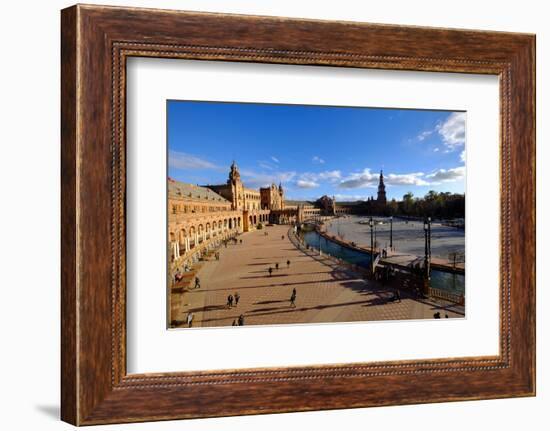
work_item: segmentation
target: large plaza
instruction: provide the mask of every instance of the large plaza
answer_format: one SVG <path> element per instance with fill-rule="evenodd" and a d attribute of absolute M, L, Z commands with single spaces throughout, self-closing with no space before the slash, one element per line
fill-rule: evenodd
<path fill-rule="evenodd" d="M 326 256 L 320 256 L 312 250 L 299 249 L 289 238 L 289 226 L 274 225 L 239 235 L 236 242 L 231 241 L 217 250 L 218 258 L 209 258 L 200 262 L 186 280 L 184 285 L 170 289 L 171 328 L 188 327 L 187 318 L 191 312 L 193 316 L 192 327 L 232 326 L 242 315 L 244 325 L 346 322 L 433 318 L 438 311 L 441 317 L 457 318 L 464 317 L 464 308 L 444 301 L 420 297 L 400 288 L 400 300 L 395 300 L 395 286 L 382 284 L 363 277 L 351 271 L 337 261 Z M 228 295 L 239 296 L 239 302 L 231 307 L 227 305 Z M 290 300 L 294 288 L 297 292 L 294 306 Z M 195 276 L 200 279 L 200 287 L 195 289 Z"/>

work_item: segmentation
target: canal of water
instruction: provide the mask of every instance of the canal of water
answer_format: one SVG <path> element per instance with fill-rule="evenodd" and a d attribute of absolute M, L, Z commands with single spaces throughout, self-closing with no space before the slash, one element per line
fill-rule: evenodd
<path fill-rule="evenodd" d="M 304 242 L 311 247 L 318 249 L 320 248 L 322 252 L 356 265 L 369 268 L 371 257 L 369 253 L 355 250 L 343 246 L 325 238 L 314 231 L 308 231 L 303 233 Z M 464 294 L 465 290 L 465 276 L 461 274 L 455 274 L 432 269 L 431 274 L 431 286 L 435 288 L 455 293 Z"/>

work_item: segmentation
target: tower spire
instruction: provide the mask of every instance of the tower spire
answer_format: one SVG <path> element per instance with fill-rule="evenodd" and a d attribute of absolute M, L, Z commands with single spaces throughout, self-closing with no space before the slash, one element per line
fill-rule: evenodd
<path fill-rule="evenodd" d="M 386 194 L 384 180 L 383 171 L 381 168 L 380 172 L 379 183 L 378 187 L 377 202 L 382 204 L 386 204 L 387 200 L 386 199 Z"/>

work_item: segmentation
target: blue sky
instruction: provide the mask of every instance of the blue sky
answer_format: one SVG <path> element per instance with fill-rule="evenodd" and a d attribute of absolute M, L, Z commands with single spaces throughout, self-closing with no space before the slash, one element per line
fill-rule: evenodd
<path fill-rule="evenodd" d="M 168 169 L 170 177 L 179 181 L 202 185 L 226 183 L 230 162 L 236 161 L 246 186 L 256 188 L 270 184 L 282 182 L 287 199 L 315 199 L 325 194 L 336 196 L 337 200 L 356 200 L 376 196 L 379 172 L 383 168 L 388 198 L 401 199 L 404 194 L 410 191 L 416 196 L 422 196 L 431 190 L 465 193 L 465 112 L 312 106 L 178 101 L 168 101 Z"/>

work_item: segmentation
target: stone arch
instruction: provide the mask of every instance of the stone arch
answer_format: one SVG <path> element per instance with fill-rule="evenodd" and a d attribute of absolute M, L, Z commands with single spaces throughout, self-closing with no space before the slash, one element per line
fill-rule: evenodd
<path fill-rule="evenodd" d="M 196 228 L 195 226 L 191 226 L 189 229 L 189 242 L 190 248 L 194 248 L 196 244 L 195 245 L 196 233 Z"/>
<path fill-rule="evenodd" d="M 186 236 L 187 238 L 187 234 L 186 229 L 182 228 L 179 232 L 179 240 L 180 248 L 183 247 L 184 247 Z"/>
<path fill-rule="evenodd" d="M 228 223 L 230 224 L 228 225 L 229 229 L 232 229 L 232 224 L 233 226 L 232 220 L 230 217 Z"/>

